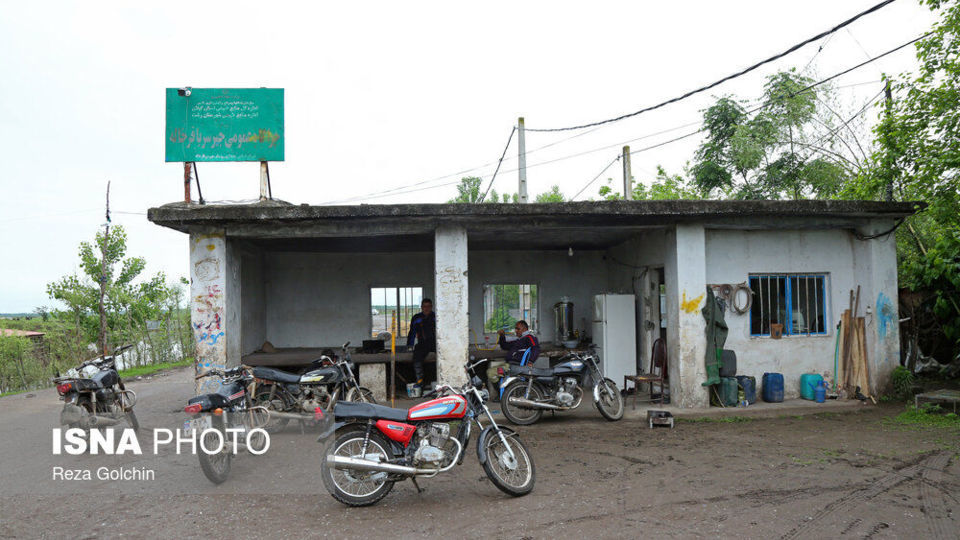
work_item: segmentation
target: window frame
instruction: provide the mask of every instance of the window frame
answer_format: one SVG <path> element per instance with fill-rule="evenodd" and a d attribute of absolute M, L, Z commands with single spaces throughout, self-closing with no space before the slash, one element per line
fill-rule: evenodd
<path fill-rule="evenodd" d="M 481 335 L 496 335 L 496 331 L 487 331 L 486 323 L 488 319 L 486 311 L 486 304 L 484 294 L 486 288 L 492 286 L 514 285 L 521 286 L 525 285 L 537 287 L 537 306 L 531 306 L 530 310 L 531 314 L 535 312 L 536 318 L 520 318 L 526 320 L 530 324 L 532 319 L 533 323 L 530 327 L 530 331 L 536 334 L 540 334 L 541 314 L 540 298 L 542 294 L 540 282 L 535 281 L 513 280 L 511 281 L 485 282 L 481 284 L 480 293 L 482 317 L 480 328 L 481 328 Z"/>
<path fill-rule="evenodd" d="M 800 273 L 780 272 L 765 272 L 763 273 L 750 273 L 747 277 L 748 287 L 754 278 L 760 279 L 767 278 L 784 278 L 785 285 L 784 290 L 786 319 L 784 323 L 783 338 L 810 337 L 822 337 L 831 335 L 830 299 L 829 288 L 830 276 L 829 272 L 804 272 Z M 792 282 L 794 278 L 821 278 L 823 285 L 823 301 L 820 312 L 823 319 L 823 332 L 793 332 L 793 323 L 794 319 L 793 306 Z M 770 338 L 770 332 L 764 333 L 753 333 L 753 310 L 751 306 L 747 330 L 749 338 Z M 762 320 L 760 326 L 762 330 Z"/>
<path fill-rule="evenodd" d="M 397 289 L 398 293 L 400 289 L 409 288 L 421 288 L 421 305 L 424 298 L 429 298 L 427 290 L 425 286 L 418 284 L 409 285 L 381 284 L 369 284 L 367 288 L 367 294 L 368 302 L 367 315 L 368 331 L 366 335 L 371 337 L 364 339 L 377 339 L 373 334 L 373 316 L 372 311 L 373 307 L 372 292 L 373 289 Z M 399 333 L 395 336 L 398 344 L 405 343 L 406 335 L 401 336 Z M 403 323 L 400 318 L 397 318 L 397 324 L 402 328 Z M 392 334 L 394 329 L 387 329 Z M 419 304 L 417 309 L 414 313 L 419 312 Z M 398 304 L 397 308 L 399 312 L 400 307 Z"/>

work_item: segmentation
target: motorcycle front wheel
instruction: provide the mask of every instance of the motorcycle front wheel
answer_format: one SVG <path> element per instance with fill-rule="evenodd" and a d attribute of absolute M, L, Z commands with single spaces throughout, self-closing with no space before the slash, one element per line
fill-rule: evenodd
<path fill-rule="evenodd" d="M 375 431 L 371 431 L 366 451 L 363 450 L 365 434 L 364 430 L 351 430 L 337 437 L 327 453 L 323 456 L 321 474 L 324 485 L 330 494 L 341 503 L 351 506 L 367 506 L 378 502 L 391 491 L 394 482 L 387 479 L 387 473 L 333 468 L 327 465 L 326 455 L 387 461 L 389 444 L 381 434 Z"/>
<path fill-rule="evenodd" d="M 495 430 L 489 430 L 479 443 L 486 449 L 486 459 L 482 465 L 485 473 L 498 489 L 512 496 L 519 497 L 531 492 L 535 483 L 535 470 L 532 458 L 522 442 L 514 435 L 504 437 L 507 446 Z M 508 450 L 508 445 L 513 455 Z"/>
<path fill-rule="evenodd" d="M 596 406 L 603 417 L 610 421 L 616 421 L 621 419 L 624 413 L 624 403 L 623 398 L 615 382 L 609 378 L 605 378 L 598 383 L 599 389 L 599 400 L 595 401 Z"/>
<path fill-rule="evenodd" d="M 358 388 L 354 387 L 349 390 L 344 401 L 357 402 L 361 402 L 375 404 L 377 403 L 372 391 L 367 388 L 363 387 Z"/>
<path fill-rule="evenodd" d="M 526 393 L 528 382 L 518 380 L 509 384 L 504 390 L 501 399 L 501 410 L 505 417 L 512 423 L 516 425 L 530 425 L 535 423 L 542 417 L 543 409 L 526 408 L 510 403 L 511 398 L 518 399 L 524 399 Z M 530 389 L 528 400 L 535 401 L 542 399 L 542 396 L 537 386 L 533 385 Z"/>
<path fill-rule="evenodd" d="M 220 484 L 228 479 L 231 469 L 232 453 L 228 450 L 226 444 L 220 453 L 214 454 L 208 454 L 201 449 L 203 448 L 198 448 L 198 456 L 201 468 L 205 476 L 214 484 Z M 215 448 L 220 439 L 209 430 L 203 433 L 204 446 L 208 448 Z"/>

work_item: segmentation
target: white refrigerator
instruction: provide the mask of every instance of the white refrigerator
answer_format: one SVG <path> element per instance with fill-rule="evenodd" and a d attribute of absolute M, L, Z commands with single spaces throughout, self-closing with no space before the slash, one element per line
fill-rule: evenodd
<path fill-rule="evenodd" d="M 597 346 L 602 371 L 621 388 L 625 375 L 633 375 L 637 373 L 635 296 L 631 294 L 607 294 L 594 295 L 592 332 L 593 341 Z"/>

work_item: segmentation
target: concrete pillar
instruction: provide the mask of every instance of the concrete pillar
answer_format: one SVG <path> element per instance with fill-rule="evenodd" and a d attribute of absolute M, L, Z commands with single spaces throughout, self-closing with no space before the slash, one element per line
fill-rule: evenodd
<path fill-rule="evenodd" d="M 437 378 L 440 383 L 457 386 L 467 381 L 464 366 L 469 356 L 468 271 L 468 242 L 466 229 L 462 227 L 442 225 L 435 231 L 435 293 L 434 304 L 437 315 Z"/>
<path fill-rule="evenodd" d="M 213 369 L 223 369 L 228 365 L 227 356 L 227 322 L 226 318 L 228 301 L 227 288 L 227 249 L 225 236 L 221 232 L 212 234 L 191 234 L 189 241 L 190 246 L 191 298 L 191 324 L 194 334 L 196 371 L 198 375 Z M 209 393 L 219 388 L 221 382 L 215 376 L 197 380 L 196 387 L 197 393 Z"/>
<path fill-rule="evenodd" d="M 668 238 L 665 265 L 665 284 L 667 292 L 667 305 L 668 365 L 670 380 L 671 404 L 684 408 L 705 407 L 709 406 L 708 388 L 700 385 L 706 380 L 705 353 L 706 349 L 705 322 L 701 310 L 705 304 L 706 273 L 705 268 L 705 232 L 703 226 L 698 224 L 679 224 Z"/>
<path fill-rule="evenodd" d="M 871 391 L 874 396 L 884 393 L 887 389 L 892 371 L 900 362 L 900 348 L 897 262 L 895 235 L 891 233 L 885 236 L 863 241 L 867 243 L 866 256 L 872 295 L 861 298 L 861 314 L 865 314 L 867 309 L 871 310 L 871 315 L 866 315 L 866 328 Z M 860 232 L 865 235 L 872 235 L 889 231 L 895 224 L 893 220 L 872 220 L 867 228 L 863 228 Z"/>
<path fill-rule="evenodd" d="M 368 364 L 360 364 L 358 376 L 360 384 L 372 391 L 374 398 L 377 402 L 382 404 L 388 402 L 386 375 L 386 365 L 381 363 L 372 363 Z"/>

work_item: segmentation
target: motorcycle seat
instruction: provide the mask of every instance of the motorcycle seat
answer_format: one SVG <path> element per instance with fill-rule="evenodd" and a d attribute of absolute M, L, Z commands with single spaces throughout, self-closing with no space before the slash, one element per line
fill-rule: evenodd
<path fill-rule="evenodd" d="M 510 375 L 524 375 L 536 377 L 550 377 L 554 376 L 554 369 L 549 369 L 537 368 L 529 365 L 525 366 L 511 365 L 510 370 Z"/>
<path fill-rule="evenodd" d="M 300 382 L 300 376 L 277 369 L 263 366 L 258 366 L 253 368 L 253 373 L 254 377 L 262 379 L 284 383 L 289 383 L 296 384 Z"/>
<path fill-rule="evenodd" d="M 407 420 L 408 416 L 408 410 L 367 403 L 359 402 L 338 401 L 334 406 L 334 415 L 339 419 L 353 418 L 358 419 L 380 419 L 403 422 Z"/>

